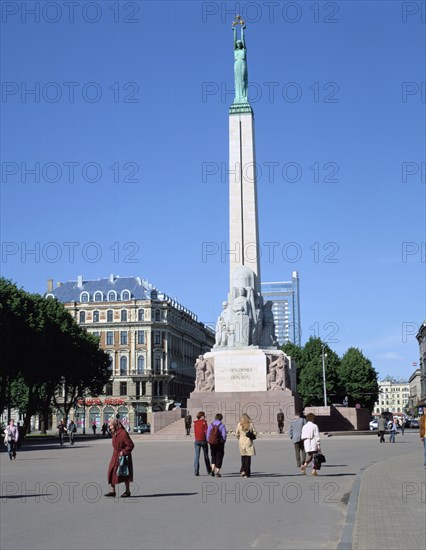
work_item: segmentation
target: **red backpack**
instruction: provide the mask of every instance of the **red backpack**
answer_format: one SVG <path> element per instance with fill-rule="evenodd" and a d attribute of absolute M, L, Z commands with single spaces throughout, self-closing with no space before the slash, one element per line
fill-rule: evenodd
<path fill-rule="evenodd" d="M 220 434 L 220 429 L 219 429 L 221 424 L 217 425 L 212 423 L 210 433 L 208 439 L 208 443 L 211 445 L 217 445 L 221 443 L 222 441 L 221 432 Z"/>

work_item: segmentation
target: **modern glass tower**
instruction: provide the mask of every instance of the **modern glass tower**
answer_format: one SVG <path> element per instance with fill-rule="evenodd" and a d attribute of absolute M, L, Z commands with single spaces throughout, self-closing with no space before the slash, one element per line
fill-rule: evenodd
<path fill-rule="evenodd" d="M 299 292 L 299 279 L 297 271 L 292 271 L 292 281 L 282 282 L 261 282 L 261 293 L 265 303 L 272 300 L 273 304 L 272 308 L 275 324 L 275 331 L 278 342 L 280 346 L 290 342 L 300 346 L 301 344 L 300 309 Z"/>

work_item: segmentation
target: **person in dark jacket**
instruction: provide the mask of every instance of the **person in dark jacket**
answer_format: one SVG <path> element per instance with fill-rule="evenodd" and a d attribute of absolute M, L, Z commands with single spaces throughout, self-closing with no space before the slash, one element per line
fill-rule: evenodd
<path fill-rule="evenodd" d="M 294 446 L 297 466 L 299 469 L 306 459 L 306 455 L 303 442 L 301 439 L 301 435 L 303 427 L 305 423 L 304 418 L 301 418 L 300 414 L 296 413 L 295 416 L 295 420 L 291 422 L 289 430 L 289 436 Z"/>
<path fill-rule="evenodd" d="M 195 452 L 194 463 L 194 472 L 195 476 L 199 476 L 199 465 L 200 451 L 203 450 L 205 465 L 207 470 L 207 474 L 210 474 L 211 467 L 209 458 L 208 453 L 208 446 L 206 437 L 208 425 L 205 419 L 205 413 L 201 410 L 197 415 L 197 419 L 194 423 L 194 448 Z"/>
<path fill-rule="evenodd" d="M 186 432 L 186 435 L 190 435 L 190 433 L 192 422 L 192 416 L 191 416 L 188 411 L 187 414 L 184 419 L 185 428 Z"/>
<path fill-rule="evenodd" d="M 378 434 L 380 438 L 380 443 L 385 442 L 385 438 L 384 437 L 387 425 L 386 419 L 383 415 L 379 418 L 378 423 Z"/>
<path fill-rule="evenodd" d="M 125 491 L 120 497 L 131 497 L 130 484 L 133 480 L 133 466 L 131 453 L 134 447 L 134 444 L 127 432 L 122 425 L 117 419 L 111 419 L 109 423 L 109 428 L 112 435 L 113 454 L 110 461 L 108 471 L 108 482 L 112 489 L 104 496 L 111 497 L 115 497 L 116 493 L 115 486 L 120 483 L 125 482 Z M 120 457 L 127 456 L 128 476 L 118 475 L 117 471 L 119 467 Z"/>
<path fill-rule="evenodd" d="M 222 422 L 223 417 L 221 413 L 216 413 L 214 422 L 208 426 L 207 435 L 207 441 L 209 442 L 211 454 L 211 476 L 214 477 L 214 476 L 221 477 L 220 468 L 221 470 L 224 455 L 226 438 L 226 429 Z M 215 426 L 219 428 L 213 431 L 218 433 L 218 440 L 214 443 L 211 442 L 211 438 L 212 432 Z"/>
<path fill-rule="evenodd" d="M 284 414 L 282 410 L 281 408 L 277 414 L 277 421 L 279 433 L 281 434 L 283 433 L 284 423 Z"/>

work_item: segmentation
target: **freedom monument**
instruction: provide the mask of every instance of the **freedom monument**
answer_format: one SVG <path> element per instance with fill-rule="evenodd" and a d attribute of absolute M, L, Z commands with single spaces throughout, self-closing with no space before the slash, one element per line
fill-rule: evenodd
<path fill-rule="evenodd" d="M 296 364 L 278 348 L 275 337 L 275 329 L 271 302 L 264 303 L 260 290 L 259 234 L 258 223 L 254 136 L 254 114 L 248 98 L 247 48 L 244 33 L 246 25 L 239 15 L 233 23 L 235 99 L 229 110 L 229 195 L 230 237 L 229 249 L 235 251 L 230 260 L 230 288 L 227 299 L 222 304 L 222 311 L 216 323 L 216 341 L 212 351 L 198 358 L 196 364 L 196 385 L 186 407 L 193 412 L 204 409 L 208 418 L 219 412 L 224 416 L 224 422 L 230 430 L 238 422 L 241 413 L 248 413 L 259 431 L 276 431 L 276 415 L 281 408 L 287 418 L 301 411 L 300 401 L 296 393 Z M 237 39 L 237 26 L 241 27 L 241 38 Z"/>

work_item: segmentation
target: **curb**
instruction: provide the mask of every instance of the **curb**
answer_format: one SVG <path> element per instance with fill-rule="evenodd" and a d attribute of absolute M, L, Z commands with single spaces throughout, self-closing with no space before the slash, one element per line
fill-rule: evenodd
<path fill-rule="evenodd" d="M 341 536 L 338 544 L 335 550 L 352 550 L 353 544 L 353 534 L 357 515 L 359 495 L 361 486 L 362 476 L 366 469 L 376 463 L 376 461 L 361 468 L 357 474 L 350 495 L 344 524 L 343 525 Z"/>

